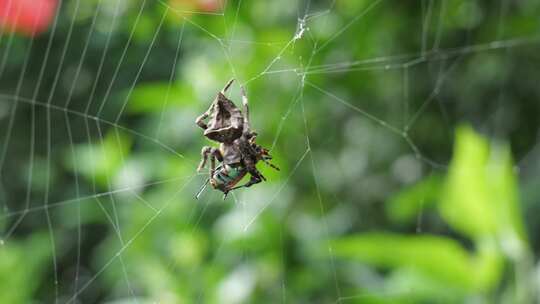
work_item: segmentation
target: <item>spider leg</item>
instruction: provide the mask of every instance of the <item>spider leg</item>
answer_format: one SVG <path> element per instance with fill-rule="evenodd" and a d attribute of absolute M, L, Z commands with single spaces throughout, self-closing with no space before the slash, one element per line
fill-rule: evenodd
<path fill-rule="evenodd" d="M 208 154 L 210 154 L 212 149 L 211 147 L 207 146 L 206 146 L 202 148 L 201 152 L 201 156 L 202 158 L 200 163 L 197 169 L 199 172 L 203 169 L 206 164 L 208 158 Z"/>
<path fill-rule="evenodd" d="M 257 136 L 258 136 L 258 133 L 254 131 L 252 131 L 248 134 L 250 134 L 249 140 L 250 144 L 255 144 Z"/>
<path fill-rule="evenodd" d="M 250 187 L 255 184 L 257 184 L 263 181 L 266 181 L 266 178 L 252 165 L 247 165 L 246 168 L 251 176 L 250 180 L 245 184 L 243 185 L 237 186 L 231 189 L 231 191 L 234 190 L 245 187 Z"/>
<path fill-rule="evenodd" d="M 266 181 L 266 179 L 262 174 L 256 167 L 254 162 L 250 160 L 249 161 L 245 161 L 246 169 L 251 176 L 252 177 L 250 181 L 250 182 L 255 179 L 255 180 L 259 180 L 257 183 L 263 180 Z"/>
<path fill-rule="evenodd" d="M 252 131 L 251 130 L 249 115 L 249 111 L 248 100 L 245 90 L 245 89 L 242 85 L 240 88 L 241 92 L 242 101 L 243 109 L 244 127 L 243 134 L 247 134 Z"/>
<path fill-rule="evenodd" d="M 269 162 L 268 163 L 268 159 L 267 161 L 268 158 L 263 158 L 262 160 L 265 164 L 278 171 L 280 171 L 280 168 Z M 269 158 L 270 160 L 271 158 L 271 157 Z"/>
<path fill-rule="evenodd" d="M 215 171 L 215 159 L 216 159 L 214 154 L 212 153 L 211 152 L 210 159 L 210 164 L 209 173 L 211 178 L 213 178 Z"/>
<path fill-rule="evenodd" d="M 207 178 L 205 182 L 201 187 L 199 191 L 197 193 L 195 197 L 195 199 L 197 199 L 198 200 L 200 196 L 206 188 L 210 181 L 210 178 Z"/>
<path fill-rule="evenodd" d="M 215 167 L 216 159 L 220 162 L 224 161 L 223 160 L 223 158 L 219 149 L 213 148 L 211 148 L 209 154 L 210 152 L 210 159 L 211 163 L 210 168 L 210 177 L 213 177 L 214 174 L 216 169 Z"/>
<path fill-rule="evenodd" d="M 213 148 L 211 152 L 212 152 L 212 154 L 216 157 L 219 162 L 223 162 L 223 157 L 220 150 L 216 148 Z"/>
<path fill-rule="evenodd" d="M 204 113 L 198 117 L 196 118 L 195 123 L 201 128 L 205 130 L 208 128 L 207 124 L 203 121 L 208 118 L 210 114 L 211 108 Z"/>
<path fill-rule="evenodd" d="M 264 162 L 267 165 L 278 171 L 280 171 L 280 169 L 276 166 L 269 162 L 269 160 L 271 160 L 274 158 L 269 154 L 269 150 L 259 146 L 260 148 L 261 153 L 260 160 Z"/>
<path fill-rule="evenodd" d="M 245 184 L 243 185 L 237 186 L 229 190 L 230 191 L 236 190 L 240 188 L 246 187 L 246 188 L 250 187 L 255 184 L 262 182 L 264 177 L 262 175 L 260 176 L 256 176 L 252 175 L 250 180 Z M 266 180 L 265 178 L 264 180 Z"/>
<path fill-rule="evenodd" d="M 251 175 L 251 176 L 250 180 L 246 183 L 245 187 L 249 187 L 255 184 L 259 183 L 263 181 L 266 181 L 266 179 L 263 175 L 259 173 L 259 175 Z"/>
<path fill-rule="evenodd" d="M 234 78 L 230 80 L 229 80 L 225 86 L 222 90 L 222 91 L 220 92 L 224 94 L 230 87 L 235 80 Z"/>

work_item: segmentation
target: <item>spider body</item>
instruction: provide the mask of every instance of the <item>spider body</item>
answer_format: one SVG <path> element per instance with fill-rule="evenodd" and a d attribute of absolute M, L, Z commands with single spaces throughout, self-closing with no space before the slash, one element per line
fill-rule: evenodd
<path fill-rule="evenodd" d="M 242 134 L 244 122 L 244 118 L 241 111 L 235 106 L 235 104 L 224 95 L 234 80 L 230 80 L 221 92 L 219 92 L 208 110 L 196 119 L 196 124 L 200 127 L 204 129 L 204 136 L 211 140 L 222 143 L 226 142 L 230 142 L 240 137 Z M 208 118 L 210 118 L 208 125 L 203 121 Z"/>
<path fill-rule="evenodd" d="M 267 179 L 256 169 L 256 165 L 260 160 L 269 165 L 274 169 L 279 170 L 278 168 L 268 162 L 272 158 L 269 154 L 268 150 L 255 143 L 257 133 L 250 130 L 248 103 L 247 97 L 243 88 L 241 88 L 243 111 L 240 111 L 229 99 L 229 103 L 226 108 L 212 105 L 207 113 L 200 116 L 195 123 L 205 130 L 205 136 L 210 139 L 215 140 L 206 134 L 217 134 L 218 142 L 220 142 L 219 149 L 207 146 L 202 149 L 201 153 L 202 159 L 197 170 L 202 170 L 206 164 L 210 157 L 209 182 L 213 188 L 222 191 L 225 195 L 232 190 L 243 187 L 248 187 Z M 241 186 L 236 186 L 248 173 L 252 178 L 245 184 Z M 208 126 L 200 122 L 208 116 L 212 117 Z M 220 94 L 222 95 L 231 84 L 232 79 Z M 239 135 L 236 130 L 237 126 L 243 126 Z M 215 113 L 212 111 L 223 111 L 233 114 L 221 113 Z M 219 118 L 228 118 L 219 122 L 213 121 Z M 221 163 L 216 169 L 216 159 Z M 237 118 L 236 113 L 240 113 L 241 120 Z M 218 126 L 218 129 L 212 129 L 212 126 Z"/>
<path fill-rule="evenodd" d="M 263 161 L 275 169 L 280 170 L 268 162 L 272 157 L 269 155 L 268 150 L 260 146 L 255 143 L 256 133 L 248 133 L 235 140 L 233 143 L 221 143 L 219 149 L 208 147 L 204 147 L 202 153 L 203 158 L 199 168 L 202 169 L 205 165 L 209 155 L 211 160 L 209 181 L 213 188 L 221 191 L 226 194 L 230 191 L 242 187 L 248 187 L 267 179 L 257 170 L 256 165 L 259 161 Z M 244 186 L 236 186 L 249 172 L 251 178 Z M 222 163 L 215 169 L 215 159 Z"/>

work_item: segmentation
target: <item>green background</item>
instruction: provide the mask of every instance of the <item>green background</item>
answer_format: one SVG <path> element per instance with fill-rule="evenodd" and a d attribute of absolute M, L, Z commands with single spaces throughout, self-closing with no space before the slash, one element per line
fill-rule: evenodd
<path fill-rule="evenodd" d="M 540 211 L 538 129 L 539 124 L 540 2 L 532 0 L 514 1 L 433 0 L 415 1 L 365 0 L 305 1 L 296 0 L 204 2 L 216 5 L 204 11 L 200 1 L 64 0 L 56 19 L 47 32 L 32 38 L 3 32 L 0 42 L 0 303 L 534 303 L 539 300 Z M 193 198 L 208 174 L 196 172 L 201 147 L 210 144 L 193 122 L 207 107 L 227 80 L 237 78 L 229 97 L 239 104 L 239 84 L 244 84 L 249 94 L 252 126 L 259 134 L 258 143 L 270 149 L 280 173 L 260 163 L 259 167 L 269 181 L 236 192 L 223 202 L 221 193 L 208 188 L 199 201 Z"/>

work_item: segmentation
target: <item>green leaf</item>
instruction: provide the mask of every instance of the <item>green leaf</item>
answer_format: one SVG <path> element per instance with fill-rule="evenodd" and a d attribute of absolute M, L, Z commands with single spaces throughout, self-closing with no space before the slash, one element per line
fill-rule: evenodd
<path fill-rule="evenodd" d="M 525 232 L 519 200 L 518 187 L 518 183 L 514 168 L 510 150 L 507 146 L 498 146 L 493 151 L 487 167 L 487 172 L 486 181 L 489 187 L 492 201 L 495 208 L 498 224 L 498 232 L 500 237 L 507 237 L 511 234 L 521 242 L 525 243 L 527 238 Z"/>
<path fill-rule="evenodd" d="M 487 254 L 473 255 L 468 252 L 457 242 L 448 238 L 424 235 L 420 236 L 410 236 L 386 233 L 370 233 L 340 239 L 332 241 L 332 247 L 336 256 L 344 258 L 354 259 L 374 266 L 386 268 L 404 268 L 413 270 L 433 280 L 464 292 L 475 291 L 481 291 L 491 288 L 499 279 L 501 267 L 501 261 L 496 254 L 489 255 Z"/>
<path fill-rule="evenodd" d="M 497 223 L 495 214 L 490 201 L 490 191 L 486 182 L 486 168 L 489 155 L 489 146 L 487 141 L 473 132 L 469 127 L 460 127 L 457 132 L 453 158 L 449 170 L 444 192 L 440 206 L 440 212 L 444 219 L 455 229 L 474 238 L 494 234 L 496 230 Z"/>
<path fill-rule="evenodd" d="M 401 191 L 392 197 L 386 205 L 386 211 L 388 216 L 394 221 L 402 223 L 410 222 L 416 219 L 418 213 L 425 210 L 425 208 L 430 206 L 438 200 L 442 184 L 442 177 L 435 175 L 433 175 L 419 182 L 411 187 Z"/>
<path fill-rule="evenodd" d="M 503 246 L 523 249 L 524 243 L 526 239 L 519 209 L 517 183 L 508 148 L 497 145 L 490 147 L 487 141 L 468 127 L 460 127 L 457 132 L 454 156 L 450 166 L 440 206 L 441 215 L 453 228 L 471 237 L 476 241 L 485 238 L 497 237 Z"/>

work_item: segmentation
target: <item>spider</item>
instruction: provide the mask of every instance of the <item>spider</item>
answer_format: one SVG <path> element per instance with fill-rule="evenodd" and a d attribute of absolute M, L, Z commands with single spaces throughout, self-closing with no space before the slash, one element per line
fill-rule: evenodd
<path fill-rule="evenodd" d="M 204 135 L 208 138 L 220 142 L 219 148 L 207 146 L 203 147 L 201 153 L 202 158 L 197 170 L 200 172 L 205 166 L 210 156 L 209 178 L 196 196 L 197 198 L 209 182 L 214 189 L 222 191 L 225 198 L 230 191 L 244 187 L 249 187 L 267 179 L 256 168 L 257 162 L 262 161 L 278 171 L 280 169 L 268 161 L 272 159 L 267 149 L 255 143 L 258 134 L 250 129 L 248 99 L 242 86 L 241 91 L 243 111 L 239 110 L 224 94 L 230 86 L 234 80 L 230 80 L 214 101 L 209 110 L 197 118 L 196 124 L 205 130 Z M 236 186 L 249 172 L 250 180 L 243 185 Z M 210 128 L 202 121 L 210 116 Z M 216 169 L 216 159 L 221 163 Z"/>

